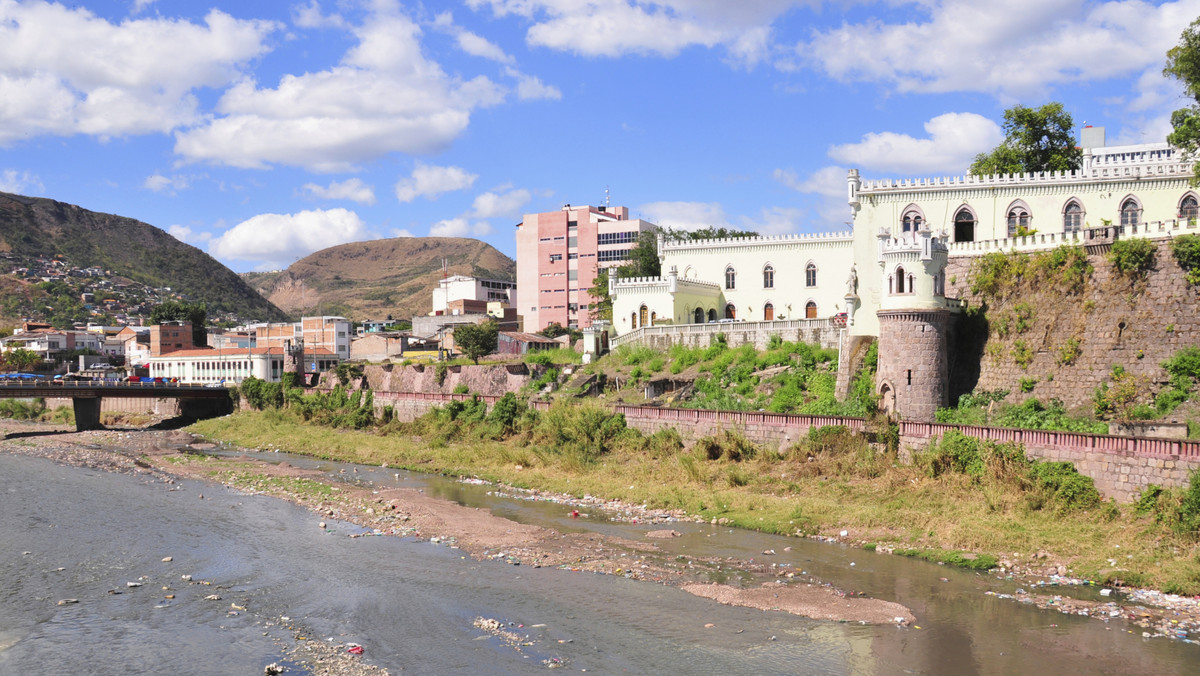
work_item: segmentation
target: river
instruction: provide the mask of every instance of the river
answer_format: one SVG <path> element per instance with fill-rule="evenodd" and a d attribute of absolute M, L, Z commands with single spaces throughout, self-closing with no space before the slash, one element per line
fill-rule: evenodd
<path fill-rule="evenodd" d="M 1143 639 L 1139 626 L 1063 615 L 984 593 L 1013 593 L 1017 584 L 990 576 L 831 544 L 690 523 L 671 524 L 684 536 L 658 542 L 668 555 L 754 557 L 775 549 L 772 562 L 873 597 L 900 602 L 915 611 L 915 627 L 878 626 L 816 621 L 789 615 L 721 605 L 663 585 L 611 576 L 471 560 L 452 547 L 400 537 L 345 537 L 363 531 L 353 524 L 332 522 L 322 531 L 314 514 L 288 502 L 188 480 L 170 484 L 150 478 L 61 465 L 36 457 L 0 454 L 0 583 L 0 674 L 262 674 L 266 664 L 281 663 L 288 673 L 306 673 L 297 659 L 284 654 L 309 641 L 364 646 L 363 661 L 400 674 L 526 674 L 557 666 L 576 673 L 683 674 L 1193 674 L 1200 663 L 1200 647 L 1163 638 Z M 654 526 L 569 519 L 563 506 L 492 497 L 486 488 L 444 479 L 272 454 L 294 465 L 323 467 L 333 475 L 349 468 L 360 480 L 388 486 L 407 485 L 519 520 L 564 530 L 585 528 L 639 540 Z M 473 625 L 477 617 L 498 619 L 518 640 L 508 642 Z M 1061 590 L 1078 595 L 1098 594 L 1093 588 Z"/>

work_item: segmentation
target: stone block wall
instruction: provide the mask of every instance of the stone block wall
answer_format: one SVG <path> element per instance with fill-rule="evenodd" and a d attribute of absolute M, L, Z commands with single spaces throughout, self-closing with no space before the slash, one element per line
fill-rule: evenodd
<path fill-rule="evenodd" d="M 862 431 L 864 423 L 863 419 L 779 414 L 632 406 L 616 406 L 614 412 L 624 415 L 628 426 L 648 435 L 660 430 L 671 428 L 677 430 L 686 445 L 691 445 L 703 437 L 715 435 L 727 430 L 739 432 L 751 441 L 767 448 L 789 446 L 807 435 L 810 429 L 829 425 L 844 425 L 855 431 Z"/>
<path fill-rule="evenodd" d="M 180 415 L 180 400 L 175 398 L 109 397 L 101 397 L 101 413 L 123 413 L 146 414 L 167 417 L 174 417 Z M 45 399 L 46 407 L 50 410 L 61 407 L 72 407 L 73 403 L 72 398 L 66 397 Z"/>
<path fill-rule="evenodd" d="M 364 369 L 364 378 L 367 387 L 378 392 L 406 392 L 451 394 L 458 385 L 465 385 L 470 392 L 482 395 L 496 396 L 519 391 L 527 384 L 541 375 L 546 370 L 544 366 L 516 363 L 492 365 L 462 365 L 448 366 L 442 384 L 438 384 L 436 378 L 437 368 L 433 365 L 367 365 Z"/>
<path fill-rule="evenodd" d="M 992 322 L 1019 303 L 1027 303 L 1035 309 L 1030 329 L 1022 334 L 1011 333 L 1004 339 L 992 332 L 980 360 L 977 380 L 955 381 L 955 391 L 1006 389 L 1018 395 L 1009 401 L 1034 395 L 1044 401 L 1057 397 L 1069 407 L 1090 407 L 1095 389 L 1109 378 L 1113 365 L 1120 365 L 1138 381 L 1145 403 L 1165 384 L 1167 375 L 1160 365 L 1181 348 L 1200 345 L 1200 288 L 1188 284 L 1170 249 L 1170 239 L 1158 239 L 1154 268 L 1143 278 L 1129 279 L 1117 272 L 1105 254 L 1088 255 L 1094 271 L 1081 293 L 1070 297 L 1052 289 L 1032 289 L 988 308 L 987 315 Z M 983 300 L 969 292 L 970 265 L 976 258 L 952 257 L 947 267 L 948 296 L 960 296 L 976 307 Z M 1012 350 L 1015 340 L 1023 340 L 1033 352 L 1033 361 L 1024 369 L 1013 361 Z M 1064 348 L 1072 338 L 1079 341 L 1080 353 L 1071 364 L 1060 363 Z M 1029 395 L 1020 393 L 1021 379 L 1037 381 Z"/>
<path fill-rule="evenodd" d="M 948 381 L 947 340 L 946 336 L 951 314 L 945 310 L 893 310 L 877 312 L 880 329 L 876 391 L 882 395 L 880 406 L 910 420 L 933 421 L 937 408 L 946 405 Z"/>
<path fill-rule="evenodd" d="M 1182 487 L 1188 484 L 1190 472 L 1200 468 L 1200 442 L 1081 434 L 1064 432 L 900 422 L 901 458 L 908 463 L 913 452 L 923 450 L 936 441 L 948 430 L 955 429 L 968 436 L 1003 443 L 1021 443 L 1030 459 L 1071 462 L 1081 474 L 1092 478 L 1102 497 L 1130 503 L 1150 484 L 1168 487 Z"/>

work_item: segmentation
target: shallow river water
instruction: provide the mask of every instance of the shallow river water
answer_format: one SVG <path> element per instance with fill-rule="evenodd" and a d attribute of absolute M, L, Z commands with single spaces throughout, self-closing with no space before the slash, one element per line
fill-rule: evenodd
<path fill-rule="evenodd" d="M 331 534 L 316 527 L 317 515 L 283 501 L 195 482 L 170 485 L 151 479 L 57 465 L 40 458 L 0 455 L 0 674 L 259 674 L 302 634 L 310 640 L 360 643 L 365 661 L 400 674 L 519 674 L 541 672 L 555 664 L 570 672 L 652 674 L 1193 674 L 1200 670 L 1200 648 L 1176 640 L 1142 638 L 1139 626 L 1070 616 L 987 595 L 983 592 L 1013 593 L 1016 583 L 970 572 L 836 545 L 689 523 L 670 524 L 684 536 L 657 542 L 669 555 L 755 557 L 774 548 L 772 563 L 792 566 L 846 589 L 905 604 L 916 613 L 916 627 L 876 626 L 817 621 L 778 613 L 723 606 L 662 585 L 602 575 L 474 561 L 445 545 L 394 537 L 344 537 L 363 530 L 349 523 L 330 522 Z M 656 526 L 569 519 L 563 506 L 490 497 L 486 488 L 443 479 L 271 454 L 294 465 L 354 471 L 359 480 L 388 486 L 408 485 L 515 519 L 566 530 L 588 529 L 638 540 Z M 477 617 L 496 618 L 531 645 L 513 646 L 472 626 Z M 1062 591 L 1086 597 L 1096 590 L 1076 588 Z M 295 662 L 286 663 L 289 673 L 303 673 Z"/>

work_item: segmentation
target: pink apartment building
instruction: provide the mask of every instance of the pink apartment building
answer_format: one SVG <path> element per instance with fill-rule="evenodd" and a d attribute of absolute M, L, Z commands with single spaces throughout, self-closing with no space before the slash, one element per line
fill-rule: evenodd
<path fill-rule="evenodd" d="M 525 215 L 516 232 L 517 290 L 517 313 L 523 316 L 525 331 L 536 332 L 553 323 L 572 328 L 590 327 L 596 301 L 589 292 L 599 269 L 619 266 L 626 262 L 629 250 L 635 245 L 641 232 L 656 230 L 655 224 L 639 219 L 629 220 L 628 207 L 584 206 L 566 205 L 559 211 Z"/>

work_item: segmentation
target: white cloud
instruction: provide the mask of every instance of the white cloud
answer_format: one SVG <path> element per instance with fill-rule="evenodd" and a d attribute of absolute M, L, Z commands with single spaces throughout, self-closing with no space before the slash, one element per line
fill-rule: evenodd
<path fill-rule="evenodd" d="M 342 182 L 331 182 L 327 187 L 312 183 L 305 184 L 301 189 L 302 193 L 311 199 L 348 200 L 365 205 L 372 205 L 376 203 L 376 198 L 373 187 L 358 178 L 352 178 Z"/>
<path fill-rule="evenodd" d="M 770 236 L 792 234 L 798 231 L 805 213 L 804 209 L 789 207 L 768 207 L 761 210 L 758 218 L 744 217 L 738 220 L 741 229 L 757 232 L 763 236 Z"/>
<path fill-rule="evenodd" d="M 339 209 L 302 211 L 295 214 L 260 214 L 238 224 L 212 240 L 209 247 L 210 252 L 218 258 L 260 261 L 265 268 L 283 267 L 315 251 L 344 243 L 365 240 L 371 237 L 356 212 Z"/>
<path fill-rule="evenodd" d="M 39 177 L 27 170 L 19 171 L 12 169 L 5 169 L 0 174 L 0 191 L 15 194 L 33 194 L 38 195 L 44 192 L 44 187 Z"/>
<path fill-rule="evenodd" d="M 793 170 L 776 169 L 774 173 L 775 180 L 788 187 L 801 193 L 816 195 L 817 200 L 813 206 L 816 216 L 809 224 L 809 231 L 817 230 L 840 231 L 847 229 L 846 222 L 850 216 L 847 200 L 847 170 L 840 166 L 827 166 L 813 172 L 802 180 Z"/>
<path fill-rule="evenodd" d="M 689 202 L 679 201 L 661 201 L 642 205 L 638 210 L 645 219 L 663 227 L 675 229 L 694 230 L 705 228 L 710 226 L 715 228 L 731 226 L 722 206 L 718 203 Z"/>
<path fill-rule="evenodd" d="M 400 238 L 401 237 L 415 237 L 414 233 L 406 229 L 393 229 L 390 233 L 392 237 Z"/>
<path fill-rule="evenodd" d="M 192 244 L 207 242 L 211 239 L 212 235 L 208 232 L 198 232 L 187 226 L 175 224 L 170 226 L 167 231 L 173 236 L 180 241 Z"/>
<path fill-rule="evenodd" d="M 293 24 L 302 28 L 345 28 L 347 24 L 342 16 L 338 14 L 323 14 L 318 0 L 309 0 L 308 4 L 293 6 L 292 11 Z"/>
<path fill-rule="evenodd" d="M 142 12 L 147 8 L 156 2 L 156 0 L 134 0 L 134 5 L 132 11 L 132 13 L 136 15 Z"/>
<path fill-rule="evenodd" d="M 527 189 L 516 189 L 504 193 L 486 192 L 479 195 L 474 200 L 472 209 L 468 217 L 484 219 L 519 215 L 522 207 L 530 201 L 531 195 Z"/>
<path fill-rule="evenodd" d="M 150 18 L 127 20 L 116 25 L 86 10 L 35 0 L 22 3 L 0 0 L 0 113 L 0 146 L 35 136 L 85 134 L 105 138 L 132 134 L 168 132 L 199 119 L 195 89 L 224 86 L 238 78 L 246 63 L 268 51 L 265 40 L 278 27 L 273 22 L 236 19 L 218 10 L 210 10 L 201 24 L 175 19 Z"/>
<path fill-rule="evenodd" d="M 513 58 L 504 52 L 500 47 L 486 39 L 470 31 L 462 30 L 457 33 L 456 39 L 460 48 L 468 54 L 507 64 L 513 63 Z"/>
<path fill-rule="evenodd" d="M 482 221 L 471 223 L 466 218 L 454 218 L 440 221 L 431 226 L 428 236 L 435 237 L 474 237 L 485 236 L 491 232 L 490 224 Z"/>
<path fill-rule="evenodd" d="M 670 57 L 691 46 L 714 47 L 723 45 L 730 57 L 741 63 L 752 64 L 762 59 L 768 49 L 772 23 L 795 6 L 818 6 L 817 0 L 758 0 L 754 2 L 728 2 L 708 0 L 595 0 L 588 2 L 577 0 L 467 0 L 467 5 L 477 10 L 487 5 L 496 16 L 517 15 L 532 22 L 526 36 L 527 44 L 590 56 L 618 57 L 627 54 L 652 54 Z"/>
<path fill-rule="evenodd" d="M 467 128 L 472 110 L 502 102 L 505 91 L 483 75 L 464 81 L 448 75 L 422 52 L 419 26 L 388 4 L 376 3 L 374 13 L 353 30 L 359 42 L 344 55 L 339 65 L 323 71 L 284 76 L 275 88 L 260 88 L 253 80 L 244 80 L 225 93 L 217 106 L 220 114 L 201 126 L 176 134 L 176 152 L 192 161 L 209 161 L 244 168 L 264 168 L 274 163 L 301 167 L 317 172 L 351 171 L 357 163 L 395 152 L 422 154 L 443 150 Z"/>
<path fill-rule="evenodd" d="M 561 91 L 556 87 L 544 84 L 539 78 L 525 74 L 513 68 L 506 68 L 506 74 L 518 80 L 517 92 L 519 100 L 559 100 L 563 97 Z"/>
<path fill-rule="evenodd" d="M 153 192 L 172 194 L 190 187 L 190 177 L 182 175 L 176 175 L 168 177 L 161 174 L 155 174 L 146 178 L 143 184 L 143 187 Z"/>
<path fill-rule="evenodd" d="M 1044 96 L 1053 85 L 1101 80 L 1134 74 L 1149 67 L 1161 68 L 1165 52 L 1179 40 L 1180 31 L 1200 13 L 1199 0 L 1182 0 L 1155 5 L 1139 0 L 1119 0 L 1097 3 L 1074 0 L 1005 0 L 986 3 L 964 0 L 910 0 L 904 3 L 927 18 L 891 24 L 875 19 L 822 32 L 795 47 L 796 58 L 822 70 L 836 79 L 881 82 L 903 92 L 983 92 L 1010 101 Z"/>
<path fill-rule="evenodd" d="M 930 137 L 918 138 L 893 132 L 872 132 L 864 135 L 860 142 L 833 146 L 828 151 L 830 157 L 846 165 L 877 172 L 891 172 L 908 175 L 943 172 L 956 175 L 965 172 L 976 154 L 990 150 L 1005 139 L 1001 127 L 985 117 L 972 113 L 947 113 L 930 119 L 924 126 Z"/>
<path fill-rule="evenodd" d="M 473 185 L 478 176 L 456 166 L 443 167 L 418 164 L 410 177 L 398 181 L 395 187 L 396 198 L 402 203 L 411 202 L 420 196 L 435 200 L 442 193 L 466 189 Z"/>

